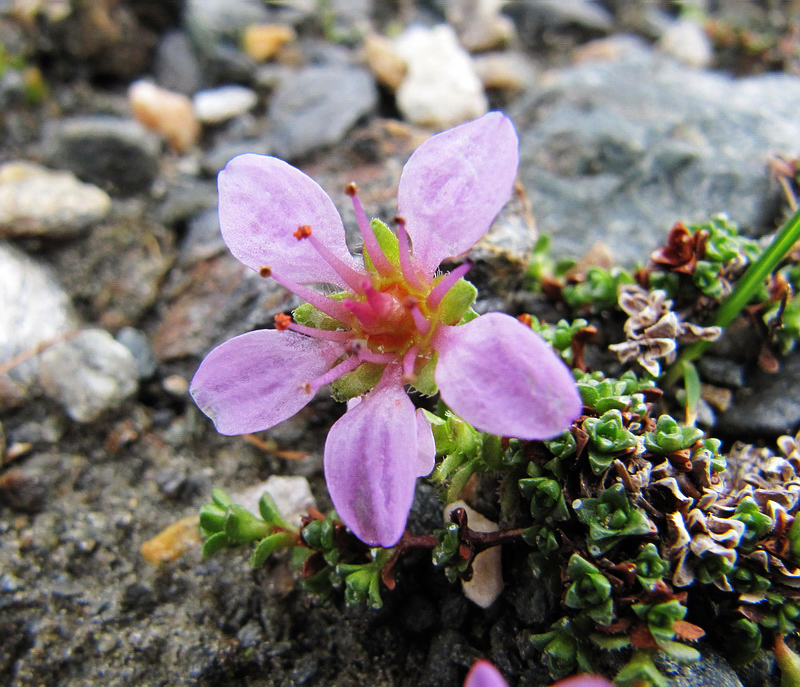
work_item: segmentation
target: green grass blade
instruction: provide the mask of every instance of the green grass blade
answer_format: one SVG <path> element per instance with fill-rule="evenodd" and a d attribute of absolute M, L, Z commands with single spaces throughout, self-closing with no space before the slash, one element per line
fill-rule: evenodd
<path fill-rule="evenodd" d="M 780 230 L 771 243 L 756 262 L 749 267 L 729 297 L 723 302 L 711 324 L 713 326 L 727 327 L 748 303 L 770 273 L 775 270 L 780 261 L 800 238 L 800 210 L 797 210 Z M 699 358 L 712 343 L 707 341 L 698 341 L 684 348 L 678 359 L 664 376 L 663 380 L 664 386 L 671 386 L 684 371 L 683 364 Z"/>

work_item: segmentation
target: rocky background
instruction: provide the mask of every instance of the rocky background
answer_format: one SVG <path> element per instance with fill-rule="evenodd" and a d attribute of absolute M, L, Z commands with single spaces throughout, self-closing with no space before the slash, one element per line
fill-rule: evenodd
<path fill-rule="evenodd" d="M 415 147 L 434 132 L 501 107 L 515 120 L 521 140 L 520 192 L 476 250 L 479 309 L 530 310 L 538 305 L 522 288 L 522 263 L 538 232 L 550 234 L 556 255 L 578 256 L 600 241 L 622 265 L 643 262 L 676 220 L 699 221 L 725 211 L 752 235 L 771 233 L 784 215 L 780 186 L 770 177 L 770 161 L 800 155 L 800 5 L 794 0 L 694 2 L 427 0 L 0 0 L 0 614 L 0 683 L 12 685 L 459 685 L 473 659 L 488 655 L 515 684 L 535 685 L 548 682 L 522 628 L 547 617 L 536 589 L 510 591 L 486 612 L 474 607 L 423 559 L 412 562 L 382 611 L 356 611 L 315 603 L 296 590 L 285 560 L 252 573 L 243 553 L 201 559 L 193 516 L 215 486 L 242 498 L 271 476 L 289 476 L 289 499 L 329 506 L 320 473 L 324 433 L 342 410 L 322 394 L 295 418 L 251 439 L 220 437 L 188 398 L 188 383 L 203 354 L 228 337 L 271 324 L 273 315 L 296 306 L 290 295 L 242 267 L 224 248 L 217 221 L 215 174 L 241 151 L 277 155 L 299 166 L 330 192 L 351 229 L 356 224 L 342 187 L 355 180 L 369 214 L 391 218 L 399 170 Z M 703 374 L 737 393 L 732 407 L 718 418 L 717 434 L 768 441 L 800 423 L 800 358 L 788 359 L 779 375 L 753 374 L 745 363 L 709 359 Z M 772 679 L 770 662 L 738 675 L 709 653 L 703 665 L 675 678 L 676 684 L 759 685 Z M 438 525 L 432 490 L 422 486 L 411 526 Z"/>

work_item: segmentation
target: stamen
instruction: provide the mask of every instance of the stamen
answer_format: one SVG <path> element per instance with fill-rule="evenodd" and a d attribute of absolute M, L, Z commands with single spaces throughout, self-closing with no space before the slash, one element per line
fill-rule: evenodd
<path fill-rule="evenodd" d="M 417 357 L 419 350 L 419 346 L 415 345 L 407 350 L 402 359 L 403 375 L 404 380 L 411 382 L 416 378 L 415 367 Z"/>
<path fill-rule="evenodd" d="M 402 274 L 407 282 L 415 288 L 421 288 L 422 285 L 414 268 L 411 252 L 410 240 L 407 232 L 405 228 L 405 219 L 396 216 L 395 221 L 397 229 L 397 234 L 399 242 L 399 257 Z"/>
<path fill-rule="evenodd" d="M 431 323 L 424 315 L 417 304 L 415 302 L 409 309 L 415 325 L 420 334 L 424 336 L 428 334 L 431 328 Z"/>
<path fill-rule="evenodd" d="M 368 220 L 365 212 L 358 197 L 358 186 L 354 183 L 350 183 L 345 188 L 345 193 L 351 197 L 357 221 L 362 237 L 364 245 L 375 268 L 379 274 L 388 275 L 395 270 L 384 254 Z"/>
<path fill-rule="evenodd" d="M 282 276 L 272 274 L 272 278 L 283 287 L 292 292 L 322 312 L 343 323 L 350 321 L 350 314 L 346 308 L 339 302 L 327 297 L 316 291 Z"/>
<path fill-rule="evenodd" d="M 353 291 L 357 290 L 359 285 L 364 278 L 365 274 L 357 270 L 333 254 L 313 233 L 310 225 L 300 225 L 297 230 L 293 235 L 299 240 L 308 239 L 317 252 L 333 269 Z"/>
<path fill-rule="evenodd" d="M 356 356 L 351 356 L 333 367 L 328 372 L 305 384 L 304 386 L 309 393 L 315 392 L 321 387 L 334 381 L 340 377 L 354 370 L 361 365 L 362 361 Z"/>
<path fill-rule="evenodd" d="M 377 353 L 372 351 L 365 346 L 357 354 L 358 358 L 363 361 L 381 364 L 387 364 L 396 360 L 397 356 L 393 354 L 385 353 Z"/>
<path fill-rule="evenodd" d="M 310 327 L 292 322 L 286 327 L 290 330 L 315 338 L 342 344 L 346 344 L 350 342 L 354 334 L 351 330 L 324 330 Z"/>
<path fill-rule="evenodd" d="M 272 271 L 270 267 L 265 265 L 266 266 L 261 266 L 258 271 L 259 275 L 263 278 L 267 278 L 271 277 L 272 273 Z"/>
<path fill-rule="evenodd" d="M 444 276 L 441 280 L 431 291 L 427 298 L 428 307 L 433 310 L 437 308 L 446 294 L 471 268 L 472 264 L 468 262 L 459 266 Z"/>

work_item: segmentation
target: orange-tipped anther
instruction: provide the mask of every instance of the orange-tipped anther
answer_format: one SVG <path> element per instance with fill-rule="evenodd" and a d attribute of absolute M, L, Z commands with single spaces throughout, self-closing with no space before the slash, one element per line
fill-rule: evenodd
<path fill-rule="evenodd" d="M 310 225 L 301 225 L 297 227 L 297 231 L 293 234 L 296 239 L 301 240 L 310 237 L 312 234 L 312 229 Z"/>
<path fill-rule="evenodd" d="M 284 313 L 280 313 L 274 316 L 274 323 L 275 329 L 279 331 L 283 331 L 287 330 L 292 322 L 292 317 Z"/>
<path fill-rule="evenodd" d="M 345 194 L 351 197 L 355 196 L 359 191 L 358 187 L 355 182 L 351 182 L 346 185 L 344 190 Z"/>
<path fill-rule="evenodd" d="M 260 276 L 264 278 L 268 278 L 271 276 L 272 272 L 271 268 L 268 266 L 261 266 L 258 272 Z"/>

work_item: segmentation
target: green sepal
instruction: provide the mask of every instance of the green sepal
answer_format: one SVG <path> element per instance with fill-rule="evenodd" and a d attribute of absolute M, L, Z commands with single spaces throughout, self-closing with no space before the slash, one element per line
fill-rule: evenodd
<path fill-rule="evenodd" d="M 376 363 L 364 362 L 352 372 L 348 373 L 337 379 L 331 384 L 332 392 L 335 401 L 340 402 L 344 402 L 362 395 L 374 388 L 377 384 L 386 365 Z"/>
<path fill-rule="evenodd" d="M 231 542 L 224 532 L 218 532 L 208 537 L 205 541 L 202 548 L 202 554 L 204 558 L 209 557 L 214 554 L 223 549 L 231 546 Z"/>
<path fill-rule="evenodd" d="M 435 371 L 438 358 L 438 353 L 434 352 L 432 357 L 425 362 L 416 372 L 416 377 L 410 387 L 415 391 L 424 396 L 431 397 L 438 393 L 438 387 L 435 381 Z"/>
<path fill-rule="evenodd" d="M 392 265 L 399 268 L 399 244 L 398 239 L 385 223 L 375 217 L 370 221 L 370 225 L 380 247 L 385 256 Z M 368 271 L 374 274 L 376 270 L 365 245 L 363 251 L 363 257 L 365 266 Z"/>
<path fill-rule="evenodd" d="M 475 301 L 477 296 L 477 288 L 471 283 L 462 278 L 457 281 L 450 289 L 442 299 L 438 309 L 442 323 L 450 325 L 457 325 L 468 312 Z"/>
<path fill-rule="evenodd" d="M 254 568 L 259 568 L 265 563 L 269 556 L 277 550 L 283 548 L 289 548 L 295 543 L 295 539 L 294 535 L 288 532 L 277 532 L 263 539 L 254 550 L 250 558 L 250 565 Z"/>
<path fill-rule="evenodd" d="M 331 331 L 348 328 L 343 323 L 322 312 L 312 305 L 308 303 L 303 303 L 293 311 L 293 319 L 299 324 L 313 328 Z M 351 294 L 345 291 L 329 295 L 328 297 L 337 301 L 341 301 L 351 296 Z"/>

